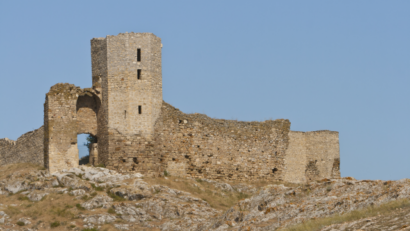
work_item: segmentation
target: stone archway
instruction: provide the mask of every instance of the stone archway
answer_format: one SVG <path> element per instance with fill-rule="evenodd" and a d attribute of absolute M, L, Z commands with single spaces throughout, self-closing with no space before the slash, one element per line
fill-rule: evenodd
<path fill-rule="evenodd" d="M 99 97 L 93 94 L 85 94 L 79 96 L 76 103 L 77 130 L 78 135 L 82 133 L 89 134 L 96 136 L 97 134 L 97 117 L 98 113 L 101 103 Z"/>
<path fill-rule="evenodd" d="M 71 84 L 55 84 L 46 95 L 44 126 L 45 124 L 44 141 L 44 160 L 45 166 L 51 172 L 74 167 L 78 167 L 79 161 L 77 142 L 77 135 L 84 133 L 97 136 L 97 119 L 98 113 L 101 103 L 100 99 L 93 89 L 82 89 Z"/>

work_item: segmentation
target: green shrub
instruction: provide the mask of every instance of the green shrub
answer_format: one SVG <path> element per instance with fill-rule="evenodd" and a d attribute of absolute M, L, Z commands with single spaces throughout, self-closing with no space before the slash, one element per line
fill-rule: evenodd
<path fill-rule="evenodd" d="M 85 228 L 87 229 L 83 229 L 82 231 L 99 231 L 95 228 Z"/>
<path fill-rule="evenodd" d="M 97 186 L 94 185 L 96 184 L 91 184 L 92 188 L 96 191 L 103 191 L 103 187 Z"/>
<path fill-rule="evenodd" d="M 107 188 L 106 194 L 107 192 L 107 195 L 113 199 L 113 200 L 117 202 L 123 201 L 127 200 L 126 199 L 119 196 L 114 193 L 111 193 L 109 188 L 108 190 Z"/>
<path fill-rule="evenodd" d="M 105 168 L 105 165 L 102 163 L 97 165 L 94 167 L 98 167 Z"/>
<path fill-rule="evenodd" d="M 60 226 L 60 222 L 59 221 L 55 221 L 55 222 L 50 223 L 50 227 L 53 228 Z"/>
<path fill-rule="evenodd" d="M 76 204 L 76 208 L 80 210 L 84 210 L 86 209 L 82 206 L 80 205 L 82 204 Z"/>
<path fill-rule="evenodd" d="M 165 177 L 169 176 L 169 174 L 165 169 L 164 171 L 164 175 Z"/>
<path fill-rule="evenodd" d="M 20 221 L 19 222 L 18 220 L 17 225 L 22 226 L 26 225 L 25 224 L 24 222 Z"/>
<path fill-rule="evenodd" d="M 238 200 L 240 200 L 245 199 L 250 197 L 248 194 L 240 192 L 237 196 Z"/>
<path fill-rule="evenodd" d="M 115 210 L 113 208 L 109 208 L 107 212 L 111 214 L 115 214 Z"/>
<path fill-rule="evenodd" d="M 29 198 L 27 196 L 23 195 L 19 195 L 18 200 L 25 201 L 23 200 L 27 200 L 28 202 Z"/>

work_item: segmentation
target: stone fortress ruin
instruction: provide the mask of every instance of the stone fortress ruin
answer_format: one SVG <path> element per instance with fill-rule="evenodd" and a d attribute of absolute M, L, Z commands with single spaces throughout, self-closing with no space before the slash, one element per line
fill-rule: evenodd
<path fill-rule="evenodd" d="M 340 178 L 339 132 L 327 131 L 299 132 L 290 130 L 290 121 L 285 119 L 269 120 L 261 122 L 240 122 L 233 120 L 214 119 L 202 114 L 186 114 L 164 102 L 162 98 L 161 39 L 150 33 L 125 33 L 104 38 L 95 38 L 91 40 L 92 69 L 92 87 L 83 89 L 67 83 L 54 85 L 46 95 L 44 107 L 44 126 L 32 132 L 26 133 L 16 141 L 0 139 L 0 165 L 17 162 L 29 162 L 43 164 L 50 172 L 78 166 L 79 158 L 76 135 L 84 133 L 96 137 L 97 141 L 90 149 L 90 163 L 123 172 L 134 171 L 149 175 L 161 175 L 165 172 L 175 176 L 189 176 L 197 178 L 219 179 L 237 181 L 259 180 L 280 181 L 299 183 L 326 178 Z"/>

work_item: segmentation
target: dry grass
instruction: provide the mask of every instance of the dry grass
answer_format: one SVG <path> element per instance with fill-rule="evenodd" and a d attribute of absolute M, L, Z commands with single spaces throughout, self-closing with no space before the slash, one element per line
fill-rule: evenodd
<path fill-rule="evenodd" d="M 4 179 L 8 177 L 9 175 L 13 173 L 18 172 L 22 173 L 22 174 L 31 172 L 35 170 L 44 170 L 46 169 L 42 166 L 28 163 L 20 163 L 16 164 L 13 164 L 5 165 L 0 168 L 0 179 Z"/>
<path fill-rule="evenodd" d="M 168 176 L 168 179 L 162 178 L 149 178 L 143 179 L 151 184 L 158 184 L 170 187 L 171 188 L 191 193 L 194 196 L 202 199 L 208 202 L 210 205 L 212 207 L 219 210 L 227 210 L 235 204 L 240 200 L 247 198 L 251 195 L 246 194 L 237 192 L 230 192 L 222 190 L 217 188 L 212 184 L 204 181 L 198 180 L 194 180 L 183 178 Z M 198 187 L 194 185 L 195 183 Z"/>
<path fill-rule="evenodd" d="M 250 181 L 246 183 L 248 184 L 258 189 L 259 189 L 268 185 L 283 185 L 286 187 L 290 187 L 294 188 L 303 185 L 303 184 L 290 183 L 286 182 L 274 181 L 257 180 L 253 181 Z M 236 182 L 232 184 L 238 184 L 241 182 Z"/>
<path fill-rule="evenodd" d="M 378 215 L 382 215 L 390 213 L 398 208 L 410 208 L 410 200 L 406 199 L 401 199 L 377 206 L 373 206 L 363 209 L 357 210 L 347 213 L 340 215 L 336 215 L 324 218 L 320 218 L 313 220 L 308 221 L 301 224 L 296 225 L 286 228 L 279 230 L 284 231 L 317 231 L 327 226 L 334 224 L 340 224 L 346 222 L 358 220 L 364 218 L 370 217 Z"/>
<path fill-rule="evenodd" d="M 4 195 L 0 196 L 0 201 L 6 202 L 3 205 L 8 205 L 3 211 L 10 216 L 13 220 L 17 220 L 22 217 L 30 217 L 34 221 L 33 224 L 35 224 L 41 221 L 43 223 L 47 226 L 50 226 L 52 223 L 59 222 L 61 226 L 66 226 L 69 222 L 74 220 L 76 215 L 77 215 L 81 212 L 74 205 L 79 202 L 73 199 L 73 197 L 66 194 L 51 194 L 47 196 L 47 199 L 37 202 L 32 202 L 25 200 L 21 200 L 22 196 L 21 194 L 14 194 L 16 195 L 6 196 Z M 10 204 L 15 204 L 18 206 L 10 206 Z"/>

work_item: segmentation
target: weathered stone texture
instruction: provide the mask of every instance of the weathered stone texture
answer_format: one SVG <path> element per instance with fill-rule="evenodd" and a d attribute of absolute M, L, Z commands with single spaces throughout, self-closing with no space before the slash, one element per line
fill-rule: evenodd
<path fill-rule="evenodd" d="M 45 125 L 44 132 L 44 165 L 52 172 L 66 168 L 77 167 L 79 163 L 77 140 L 77 135 L 83 133 L 96 135 L 97 129 L 97 114 L 100 105 L 98 95 L 91 89 L 81 89 L 71 84 L 55 84 L 46 95 L 46 101 L 44 105 L 45 116 L 44 121 Z"/>
<path fill-rule="evenodd" d="M 285 160 L 286 164 L 286 168 L 285 181 L 301 183 L 303 182 L 325 178 L 340 178 L 340 172 L 339 167 L 340 163 L 339 148 L 339 143 L 338 132 L 323 130 L 325 131 L 302 132 L 292 131 L 289 133 L 290 141 Z"/>
<path fill-rule="evenodd" d="M 172 175 L 181 175 L 185 173 L 194 177 L 213 179 L 242 180 L 283 180 L 284 162 L 285 155 L 288 144 L 288 136 L 290 125 L 288 120 L 281 119 L 273 121 L 255 122 L 241 122 L 230 120 L 212 119 L 202 114 L 185 114 L 164 102 L 162 110 L 162 127 L 157 132 L 162 144 L 157 146 L 163 147 L 161 159 L 164 163 L 164 168 Z"/>
<path fill-rule="evenodd" d="M 258 180 L 285 181 L 298 183 L 325 178 L 340 178 L 340 162 L 338 133 L 329 131 L 303 132 L 290 131 L 290 121 L 285 119 L 271 120 L 260 122 L 240 122 L 231 120 L 213 119 L 201 114 L 185 114 L 168 104 L 162 101 L 161 40 L 151 33 L 126 33 L 91 40 L 92 66 L 92 88 L 82 89 L 70 84 L 55 84 L 46 95 L 46 101 L 44 105 L 44 164 L 51 172 L 78 166 L 77 135 L 83 133 L 90 134 L 96 137 L 99 143 L 91 146 L 90 163 L 94 165 L 104 164 L 107 168 L 123 172 L 139 172 L 149 175 L 160 175 L 166 172 L 172 175 L 200 178 L 240 181 Z"/>
<path fill-rule="evenodd" d="M 132 169 L 134 164 L 138 162 L 145 165 L 141 169 L 152 169 L 160 164 L 153 159 L 153 146 L 152 141 L 154 133 L 154 125 L 160 113 L 162 102 L 161 45 L 161 40 L 151 33 L 129 33 L 99 38 L 91 40 L 93 71 L 93 86 L 101 85 L 102 97 L 102 112 L 98 120 L 99 140 L 99 161 L 111 168 L 118 168 L 124 165 Z"/>
<path fill-rule="evenodd" d="M 44 164 L 43 160 L 44 160 L 43 150 L 44 148 L 43 144 L 44 130 L 43 126 L 38 129 L 26 133 L 19 137 L 16 141 L 10 140 L 6 138 L 0 140 L 0 166 L 2 165 L 18 163 L 31 163 L 40 165 Z"/>

